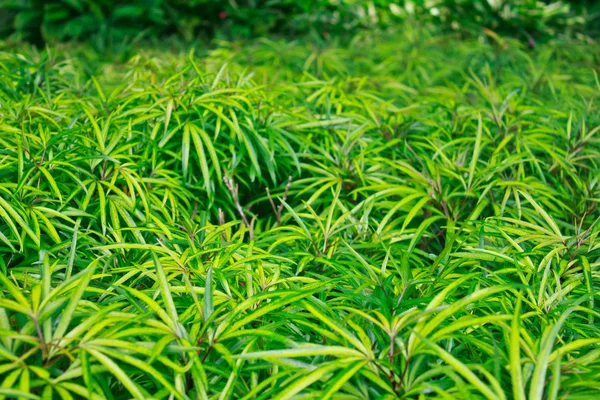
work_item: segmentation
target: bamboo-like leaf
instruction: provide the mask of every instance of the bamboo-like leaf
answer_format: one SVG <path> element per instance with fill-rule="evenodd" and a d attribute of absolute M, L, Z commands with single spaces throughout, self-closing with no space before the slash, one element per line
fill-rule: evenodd
<path fill-rule="evenodd" d="M 320 367 L 296 380 L 293 384 L 289 385 L 275 397 L 275 399 L 282 400 L 291 398 L 310 385 L 318 380 L 320 380 L 335 370 L 339 368 L 339 365 L 336 363 L 330 363 Z"/>
<path fill-rule="evenodd" d="M 116 377 L 131 394 L 135 399 L 143 399 L 147 398 L 141 390 L 117 364 L 112 360 L 101 352 L 90 348 L 86 348 L 85 351 L 86 351 L 103 365 Z"/>
<path fill-rule="evenodd" d="M 526 400 L 523 375 L 521 365 L 520 336 L 521 300 L 519 298 L 515 307 L 511 326 L 510 337 L 510 361 L 511 375 L 513 390 L 513 395 L 516 400 Z"/>
<path fill-rule="evenodd" d="M 546 374 L 552 349 L 554 345 L 557 336 L 564 323 L 570 315 L 576 309 L 575 305 L 564 312 L 552 327 L 544 333 L 541 339 L 539 351 L 530 384 L 529 399 L 542 399 L 544 394 Z M 584 301 L 587 297 L 584 297 L 577 300 L 576 304 Z"/>
<path fill-rule="evenodd" d="M 237 358 L 248 359 L 262 358 L 261 359 L 300 357 L 326 355 L 338 357 L 346 357 L 350 358 L 363 359 L 364 355 L 358 351 L 344 347 L 338 346 L 307 346 L 292 349 L 276 350 L 241 354 L 233 357 Z"/>
<path fill-rule="evenodd" d="M 456 372 L 473 385 L 489 400 L 502 399 L 506 397 L 501 393 L 495 393 L 482 381 L 475 375 L 469 367 L 461 362 L 439 346 L 421 336 L 421 340 L 437 355 L 443 360 L 454 368 Z"/>
<path fill-rule="evenodd" d="M 208 321 L 214 311 L 213 297 L 212 280 L 212 266 L 210 266 L 207 273 L 206 280 L 204 296 L 204 322 Z"/>
<path fill-rule="evenodd" d="M 326 400 L 330 398 L 342 388 L 344 384 L 354 376 L 355 376 L 358 371 L 364 367 L 368 363 L 365 361 L 357 361 L 350 364 L 329 380 L 331 383 L 323 395 L 322 399 Z"/>
<path fill-rule="evenodd" d="M 478 125 L 476 135 L 476 139 L 474 148 L 469 169 L 469 176 L 468 180 L 467 187 L 470 190 L 472 186 L 473 180 L 475 176 L 476 169 L 480 154 L 481 148 L 482 130 L 483 132 L 482 123 L 482 119 L 481 114 L 478 114 Z"/>

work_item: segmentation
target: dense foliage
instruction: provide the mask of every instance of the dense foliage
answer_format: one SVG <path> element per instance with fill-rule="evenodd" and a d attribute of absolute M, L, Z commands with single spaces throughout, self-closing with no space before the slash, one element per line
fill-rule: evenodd
<path fill-rule="evenodd" d="M 531 49 L 515 41 L 490 37 L 489 41 L 460 41 L 410 28 L 386 40 L 360 36 L 347 48 L 261 39 L 250 43 L 224 42 L 206 52 L 143 48 L 126 61 L 101 62 L 88 48 L 71 45 L 40 51 L 26 47 L 0 52 L 0 394 L 4 398 L 176 399 L 277 398 L 353 399 L 382 398 L 592 399 L 600 389 L 600 315 L 597 310 L 600 256 L 598 199 L 600 195 L 599 47 L 595 44 L 555 42 Z"/>
<path fill-rule="evenodd" d="M 154 37 L 177 34 L 188 40 L 200 36 L 226 35 L 230 37 L 243 37 L 251 35 L 270 33 L 290 34 L 312 32 L 325 36 L 369 28 L 383 29 L 404 20 L 417 20 L 423 23 L 432 22 L 447 29 L 480 33 L 482 28 L 527 39 L 540 36 L 555 36 L 559 34 L 574 34 L 597 35 L 600 22 L 600 7 L 592 1 L 538 0 L 376 0 L 369 1 L 349 0 L 244 0 L 231 1 L 208 0 L 0 0 L 0 36 L 10 35 L 39 44 L 60 40 L 93 38 L 101 49 L 113 42 L 144 36 Z"/>

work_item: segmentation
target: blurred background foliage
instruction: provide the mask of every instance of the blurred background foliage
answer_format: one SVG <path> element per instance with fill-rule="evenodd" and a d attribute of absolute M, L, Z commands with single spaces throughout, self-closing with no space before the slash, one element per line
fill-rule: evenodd
<path fill-rule="evenodd" d="M 432 24 L 442 29 L 468 34 L 486 29 L 498 34 L 515 36 L 529 41 L 559 35 L 597 37 L 600 24 L 600 5 L 594 1 L 477 0 L 299 0 L 131 0 L 0 0 L 0 37 L 29 41 L 38 45 L 50 42 L 70 40 L 91 40 L 104 47 L 112 41 L 132 40 L 142 37 L 161 37 L 175 35 L 191 40 L 200 37 L 215 37 L 236 38 L 270 34 L 287 35 L 312 33 L 326 38 L 332 34 L 355 33 L 365 29 L 387 29 L 401 21 L 409 20 L 421 24 Z"/>

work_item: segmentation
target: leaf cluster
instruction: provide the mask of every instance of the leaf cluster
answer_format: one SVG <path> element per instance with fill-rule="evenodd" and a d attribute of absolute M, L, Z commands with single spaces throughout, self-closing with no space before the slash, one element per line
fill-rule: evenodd
<path fill-rule="evenodd" d="M 595 111 L 600 95 L 598 45 L 555 41 L 531 51 L 514 40 L 461 41 L 410 28 L 391 38 L 357 37 L 349 48 L 262 39 L 248 43 L 224 42 L 201 53 L 143 47 L 124 63 L 99 61 L 87 47 L 70 45 L 40 51 L 23 46 L 0 54 L 0 398 L 172 399 L 203 398 L 387 398 L 590 399 L 597 395 L 600 364 L 598 296 L 600 256 L 598 199 L 600 195 L 600 115 Z"/>

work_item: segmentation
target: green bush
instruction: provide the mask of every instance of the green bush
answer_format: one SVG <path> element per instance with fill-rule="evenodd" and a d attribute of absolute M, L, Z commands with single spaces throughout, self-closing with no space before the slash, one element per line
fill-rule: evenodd
<path fill-rule="evenodd" d="M 24 39 L 47 40 L 79 39 L 98 33 L 115 37 L 134 36 L 142 32 L 155 36 L 177 33 L 188 39 L 202 33 L 211 33 L 217 30 L 224 30 L 236 35 L 263 34 L 270 32 L 305 32 L 312 28 L 347 29 L 374 22 L 377 11 L 389 4 L 386 0 L 376 6 L 369 2 L 320 0 L 316 1 L 277 0 L 273 1 L 253 0 L 227 2 L 216 0 L 135 0 L 131 1 L 105 0 L 49 0 L 5 0 L 0 3 L 0 7 L 12 22 L 12 29 L 5 28 L 4 33 L 15 33 Z"/>
<path fill-rule="evenodd" d="M 442 23 L 455 29 L 472 29 L 478 27 L 484 27 L 499 33 L 527 37 L 543 35 L 555 35 L 561 32 L 568 32 L 569 28 L 577 27 L 582 28 L 586 21 L 584 17 L 580 15 L 581 7 L 575 7 L 564 1 L 512 0 L 438 0 L 434 7 L 430 8 L 430 12 L 436 9 L 434 13 Z"/>
<path fill-rule="evenodd" d="M 176 34 L 189 40 L 199 35 L 211 36 L 217 31 L 233 37 L 240 37 L 276 33 L 289 35 L 314 31 L 323 36 L 344 32 L 352 33 L 362 28 L 385 28 L 401 20 L 410 19 L 433 23 L 447 29 L 479 32 L 481 27 L 523 37 L 554 34 L 582 28 L 597 20 L 598 12 L 585 3 L 573 2 L 574 7 L 563 1 L 544 2 L 533 0 L 451 0 L 405 1 L 381 0 L 366 1 L 350 0 L 250 0 L 232 1 L 210 0 L 134 0 L 130 1 L 108 0 L 0 0 L 0 7 L 3 36 L 11 35 L 40 44 L 44 42 L 100 37 L 104 40 L 130 38 L 144 35 L 155 37 Z"/>
<path fill-rule="evenodd" d="M 529 50 L 518 40 L 506 39 L 507 46 L 414 30 L 408 24 L 403 36 L 358 38 L 348 47 L 319 46 L 302 40 L 220 42 L 215 48 L 193 53 L 141 46 L 124 62 L 95 61 L 89 48 L 70 44 L 36 50 L 25 44 L 0 53 L 0 395 L 4 399 L 180 400 L 215 399 L 595 399 L 600 388 L 600 315 L 598 308 L 600 281 L 600 115 L 594 108 L 600 99 L 598 44 L 559 40 Z"/>

